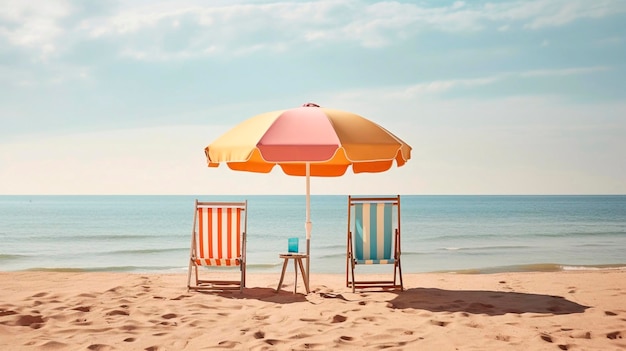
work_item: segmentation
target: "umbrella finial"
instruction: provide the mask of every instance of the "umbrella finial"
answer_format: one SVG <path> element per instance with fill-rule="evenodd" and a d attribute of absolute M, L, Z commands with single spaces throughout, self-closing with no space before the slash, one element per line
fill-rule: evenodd
<path fill-rule="evenodd" d="M 319 105 L 311 102 L 307 103 L 306 103 L 301 106 L 305 107 L 320 107 Z"/>

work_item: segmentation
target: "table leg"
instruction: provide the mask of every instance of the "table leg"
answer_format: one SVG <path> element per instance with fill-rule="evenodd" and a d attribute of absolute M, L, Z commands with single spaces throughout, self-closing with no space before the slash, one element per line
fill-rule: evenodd
<path fill-rule="evenodd" d="M 310 292 L 309 285 L 308 277 L 304 269 L 304 267 L 301 259 L 298 259 L 298 264 L 299 264 L 305 286 L 305 287 L 307 294 Z"/>
<path fill-rule="evenodd" d="M 278 284 L 278 286 L 276 290 L 278 292 L 280 289 L 282 285 L 286 268 L 287 267 L 288 259 L 284 259 L 284 263 L 282 269 L 280 280 Z"/>
<path fill-rule="evenodd" d="M 294 291 L 294 295 L 297 291 L 297 278 L 298 280 L 297 262 L 295 262 L 300 260 L 296 258 L 295 260 L 294 258 L 294 270 L 295 274 Z"/>

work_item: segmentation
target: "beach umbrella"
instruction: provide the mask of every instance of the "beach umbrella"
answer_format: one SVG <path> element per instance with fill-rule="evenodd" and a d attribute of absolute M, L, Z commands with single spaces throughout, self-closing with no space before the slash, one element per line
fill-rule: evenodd
<path fill-rule="evenodd" d="M 372 121 L 354 113 L 322 107 L 316 104 L 308 103 L 300 107 L 263 113 L 250 118 L 240 123 L 207 146 L 205 152 L 209 167 L 215 167 L 224 162 L 231 170 L 264 173 L 269 173 L 277 164 L 286 175 L 306 177 L 306 216 L 305 227 L 307 243 L 307 280 L 310 272 L 310 242 L 312 227 L 310 215 L 310 177 L 336 177 L 344 175 L 350 166 L 354 173 L 375 173 L 390 170 L 395 160 L 396 166 L 402 166 L 410 159 L 411 147 L 386 129 Z"/>

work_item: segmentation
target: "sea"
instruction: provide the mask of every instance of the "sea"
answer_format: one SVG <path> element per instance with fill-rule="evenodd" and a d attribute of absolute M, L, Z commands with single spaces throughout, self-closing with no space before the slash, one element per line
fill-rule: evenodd
<path fill-rule="evenodd" d="M 194 196 L 188 195 L 110 196 L 4 195 L 0 197 L 0 271 L 40 270 L 90 272 L 186 273 L 188 268 L 195 199 L 206 201 L 248 200 L 247 247 L 247 272 L 280 272 L 283 263 L 278 254 L 287 251 L 288 238 L 298 237 L 301 251 L 306 248 L 305 225 L 306 200 L 304 195 Z M 485 274 L 499 272 L 580 270 L 585 269 L 618 269 L 626 267 L 626 195 L 506 196 L 447 196 L 401 195 L 402 270 L 406 273 L 445 272 Z M 346 273 L 347 195 L 311 195 L 311 219 L 313 226 L 310 244 L 310 273 Z M 383 271 L 389 267 L 376 267 L 373 272 Z"/>

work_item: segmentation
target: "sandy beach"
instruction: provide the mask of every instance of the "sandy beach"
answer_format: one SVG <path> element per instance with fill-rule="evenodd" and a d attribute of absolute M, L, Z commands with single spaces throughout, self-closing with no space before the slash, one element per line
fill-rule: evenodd
<path fill-rule="evenodd" d="M 186 350 L 219 349 L 248 350 L 366 349 L 415 350 L 626 350 L 626 270 L 589 271 L 484 274 L 480 275 L 443 273 L 404 274 L 405 291 L 352 291 L 344 285 L 345 275 L 311 275 L 311 293 L 306 294 L 300 281 L 295 295 L 293 273 L 286 276 L 282 290 L 276 293 L 279 274 L 249 274 L 245 292 L 202 293 L 186 291 L 186 274 L 71 273 L 59 272 L 0 272 L 0 350 Z"/>

